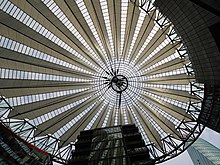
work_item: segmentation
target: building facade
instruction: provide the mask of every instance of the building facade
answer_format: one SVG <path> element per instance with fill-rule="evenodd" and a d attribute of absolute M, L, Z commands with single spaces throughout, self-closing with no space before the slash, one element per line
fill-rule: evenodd
<path fill-rule="evenodd" d="M 187 150 L 194 164 L 195 165 L 220 165 L 220 149 L 214 146 L 205 140 L 201 138 L 200 138 L 193 144 L 187 149 L 189 150 Z"/>
<path fill-rule="evenodd" d="M 219 86 L 208 86 L 204 88 L 206 89 L 204 95 L 203 103 L 200 115 L 199 114 L 198 122 L 203 124 L 208 127 L 220 133 L 220 90 Z"/>
<path fill-rule="evenodd" d="M 145 145 L 144 141 L 141 136 L 139 132 L 137 127 L 133 124 L 127 125 L 110 127 L 95 129 L 91 130 L 81 131 L 79 137 L 78 135 L 77 141 L 75 145 L 76 147 L 72 154 L 72 159 L 70 159 L 68 164 L 70 165 L 105 164 L 117 164 L 124 165 L 137 164 L 154 165 L 154 161 L 150 159 L 149 150 Z"/>

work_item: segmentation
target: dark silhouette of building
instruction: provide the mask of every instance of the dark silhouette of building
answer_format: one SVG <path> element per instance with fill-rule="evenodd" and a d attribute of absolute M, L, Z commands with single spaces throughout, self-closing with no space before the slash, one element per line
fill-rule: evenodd
<path fill-rule="evenodd" d="M 206 86 L 205 89 L 204 97 L 202 107 L 198 120 L 198 122 L 203 124 L 208 127 L 220 133 L 220 90 L 219 86 Z"/>
<path fill-rule="evenodd" d="M 150 165 L 154 165 L 154 161 L 150 159 L 149 151 L 144 142 L 138 129 L 135 125 L 124 125 L 122 126 L 118 126 L 102 128 L 91 130 L 81 131 L 77 139 L 78 140 L 75 145 L 75 150 L 72 154 L 72 158 L 68 164 L 70 165 L 105 164 L 117 164 L 124 165 L 122 164 L 128 165 L 137 164 Z"/>

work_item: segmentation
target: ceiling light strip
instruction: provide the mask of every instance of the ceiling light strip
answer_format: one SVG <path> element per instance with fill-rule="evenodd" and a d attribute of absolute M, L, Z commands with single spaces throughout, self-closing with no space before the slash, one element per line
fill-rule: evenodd
<path fill-rule="evenodd" d="M 59 7 L 53 0 L 41 0 L 49 9 L 63 24 L 65 26 L 66 26 L 69 31 L 82 43 L 82 45 L 86 47 L 86 49 L 90 52 L 90 56 L 91 54 L 95 60 L 99 62 L 102 66 L 104 66 L 103 62 L 100 59 L 91 48 L 89 45 L 82 36 L 71 22 Z"/>
<path fill-rule="evenodd" d="M 139 15 L 138 21 L 136 25 L 132 40 L 128 53 L 126 60 L 129 61 L 133 48 L 136 42 L 138 36 L 143 24 L 145 16 L 146 16 L 146 13 L 145 12 L 141 10 L 141 11 Z"/>
<path fill-rule="evenodd" d="M 93 108 L 97 103 L 95 102 L 86 109 L 82 111 L 82 112 L 67 123 L 55 132 L 54 131 L 53 136 L 58 138 L 65 134 L 66 131 L 70 129 L 70 128 L 74 126 L 74 124 L 76 124 L 82 117 L 83 119 L 83 115 L 84 117 L 88 112 L 92 110 Z"/>
<path fill-rule="evenodd" d="M 110 21 L 108 9 L 108 5 L 106 0 L 100 0 L 100 4 L 102 11 L 102 12 L 104 19 L 105 24 L 107 32 L 110 45 L 112 54 L 112 59 L 116 58 L 115 57 L 115 54 L 113 40 L 113 35 L 112 33 Z"/>
<path fill-rule="evenodd" d="M 127 15 L 128 5 L 127 0 L 121 0 L 121 32 L 120 47 L 120 56 L 121 56 L 123 55 L 125 38 L 125 32 L 127 20 Z"/>
<path fill-rule="evenodd" d="M 17 70 L 5 68 L 0 68 L 0 78 L 3 79 L 9 79 L 26 80 L 37 80 L 42 81 L 40 80 L 51 81 L 55 81 L 72 82 L 92 82 L 92 80 L 85 79 L 81 79 L 72 77 L 63 76 L 47 74 L 40 73 L 36 72 L 32 72 L 20 70 Z"/>
<path fill-rule="evenodd" d="M 81 88 L 83 89 L 69 90 L 54 92 L 44 93 L 32 95 L 23 96 L 7 98 L 6 100 L 8 101 L 11 106 L 18 106 L 26 104 L 28 104 L 41 101 L 50 99 L 59 97 L 67 95 L 71 95 L 77 93 L 82 92 L 89 89 L 90 88 Z"/>
<path fill-rule="evenodd" d="M 136 63 L 137 60 L 143 52 L 152 39 L 159 29 L 160 28 L 159 25 L 155 24 L 153 28 L 148 36 L 145 41 L 143 45 L 140 49 L 133 61 L 133 63 Z"/>
<path fill-rule="evenodd" d="M 106 127 L 109 120 L 110 120 L 110 116 L 112 116 L 110 114 L 113 109 L 113 105 L 111 104 L 110 103 L 109 108 L 106 114 L 104 121 L 102 125 L 102 128 Z"/>
<path fill-rule="evenodd" d="M 85 128 L 84 130 L 90 130 L 94 124 L 95 122 L 98 118 L 104 109 L 104 107 L 105 107 L 107 103 L 103 102 L 102 107 L 100 109 L 95 115 Z"/>
<path fill-rule="evenodd" d="M 75 56 L 85 62 L 92 67 L 96 69 L 97 69 L 97 67 L 84 57 L 81 55 L 71 47 L 60 39 L 55 35 L 52 33 L 47 29 L 35 20 L 32 18 L 27 14 L 12 3 L 10 1 L 6 0 L 4 1 L 7 1 L 7 4 L 3 6 L 4 5 L 0 5 L 0 9 L 2 10 L 19 21 L 32 29 L 43 36 L 51 41 L 56 44 L 63 49 L 67 50 L 67 51 Z M 13 7 L 11 8 L 16 8 L 20 14 L 16 15 L 12 15 L 14 14 L 10 12 L 12 10 L 8 10 L 8 7 L 9 5 Z M 32 24 L 33 21 L 36 24 Z M 32 21 L 27 21 L 30 20 Z"/>
<path fill-rule="evenodd" d="M 134 108 L 129 108 L 130 111 L 133 116 L 133 117 L 135 120 L 136 125 L 139 129 L 140 132 L 142 136 L 144 141 L 145 141 L 145 144 L 149 144 L 150 140 L 148 139 L 147 135 L 142 126 L 141 123 L 138 118 L 136 114 L 133 109 Z"/>
<path fill-rule="evenodd" d="M 139 68 L 140 67 L 143 65 L 155 55 L 162 49 L 167 45 L 170 43 L 169 39 L 165 39 L 158 47 L 151 52 L 150 53 L 144 60 L 144 61 L 139 64 Z"/>
<path fill-rule="evenodd" d="M 76 106 L 86 101 L 90 98 L 92 97 L 90 96 L 84 98 L 71 103 L 71 104 L 66 105 L 62 107 L 47 113 L 48 114 L 45 114 L 33 119 L 34 120 L 29 121 L 35 123 L 35 126 L 39 125 L 45 122 L 46 121 L 51 119 L 69 110 L 70 110 Z"/>
<path fill-rule="evenodd" d="M 15 41 L 3 36 L 0 36 L 0 47 L 4 48 L 17 52 L 21 53 L 24 55 L 25 55 L 39 59 L 55 64 L 68 68 L 81 72 L 92 75 L 94 75 L 93 73 L 76 66 L 65 61 L 64 61 L 52 56 L 40 51 L 25 45 L 16 41 Z"/>
<path fill-rule="evenodd" d="M 154 103 L 150 101 L 143 98 L 142 97 L 142 100 L 145 104 L 146 102 L 146 104 L 150 109 L 151 107 L 152 112 L 158 112 L 158 114 L 160 114 L 165 118 L 170 121 L 172 121 L 177 124 L 178 123 L 179 125 L 180 121 L 178 120 L 173 116 L 167 113 L 163 110 L 158 107 L 159 106 L 154 105 Z M 146 113 L 143 109 L 141 110 L 144 111 Z M 150 115 L 149 113 L 148 115 Z"/>
<path fill-rule="evenodd" d="M 87 24 L 90 28 L 94 37 L 95 38 L 97 42 L 99 47 L 100 47 L 102 51 L 101 53 L 104 55 L 105 59 L 108 63 L 108 64 L 112 63 L 109 61 L 109 59 L 102 43 L 97 32 L 93 22 L 87 9 L 85 4 L 83 0 L 77 0 L 76 2 L 78 7 L 80 10 Z M 104 64 L 102 64 L 103 66 L 104 68 Z"/>

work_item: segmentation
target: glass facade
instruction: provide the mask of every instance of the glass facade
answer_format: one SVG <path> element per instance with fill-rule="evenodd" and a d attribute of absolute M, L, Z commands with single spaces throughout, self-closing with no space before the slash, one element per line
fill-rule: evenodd
<path fill-rule="evenodd" d="M 205 90 L 203 102 L 201 112 L 199 116 L 198 121 L 199 122 L 212 129 L 220 133 L 220 87 L 217 85 L 213 86 L 209 85 L 206 85 L 205 88 Z"/>
<path fill-rule="evenodd" d="M 219 165 L 220 163 L 220 149 L 214 146 L 208 142 L 201 138 L 200 138 L 192 144 L 187 150 L 194 164 L 195 165 Z"/>
<path fill-rule="evenodd" d="M 145 164 L 154 165 L 154 161 L 150 159 L 149 150 L 145 145 L 140 133 L 139 134 L 138 128 L 134 125 L 126 125 L 122 126 L 117 126 L 104 128 L 85 131 L 80 132 L 80 134 L 77 139 L 76 146 L 75 152 L 74 150 L 72 154 L 72 159 L 70 159 L 68 163 L 69 165 L 86 164 L 95 164 L 99 165 L 106 164 L 113 164 L 111 165 L 118 164 L 122 165 L 139 164 Z"/>

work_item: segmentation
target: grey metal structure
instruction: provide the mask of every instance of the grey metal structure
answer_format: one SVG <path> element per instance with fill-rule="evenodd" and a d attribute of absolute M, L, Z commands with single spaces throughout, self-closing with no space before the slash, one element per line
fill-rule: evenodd
<path fill-rule="evenodd" d="M 188 146 L 188 142 L 192 142 L 199 136 L 203 129 L 203 125 L 197 123 L 203 97 L 203 85 L 196 82 L 193 67 L 188 56 L 188 51 L 180 36 L 176 32 L 174 25 L 153 5 L 153 1 L 99 0 L 88 1 L 78 0 L 74 1 L 70 0 L 34 0 L 21 1 L 13 0 L 0 0 L 0 7 L 0 79 L 0 93 L 11 106 L 6 112 L 1 114 L 1 121 L 10 126 L 13 131 L 29 142 L 52 154 L 56 160 L 64 163 L 70 156 L 71 151 L 74 150 L 74 144 L 80 131 L 116 125 L 136 124 L 140 131 L 153 159 L 158 162 L 167 160 L 183 152 Z"/>
<path fill-rule="evenodd" d="M 194 164 L 195 165 L 219 165 L 220 163 L 220 149 L 214 146 L 205 140 L 201 138 L 200 138 L 196 140 L 187 150 Z"/>

